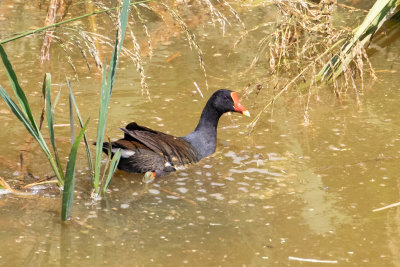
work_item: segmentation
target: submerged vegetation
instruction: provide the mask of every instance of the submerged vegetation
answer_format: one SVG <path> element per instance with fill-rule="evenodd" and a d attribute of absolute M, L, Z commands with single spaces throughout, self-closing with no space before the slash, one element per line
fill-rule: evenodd
<path fill-rule="evenodd" d="M 200 67 L 204 75 L 204 85 L 208 88 L 207 69 L 203 53 L 194 33 L 183 18 L 182 11 L 189 8 L 185 1 L 132 1 L 124 0 L 122 6 L 107 8 L 102 2 L 96 2 L 90 9 L 95 7 L 100 9 L 80 16 L 64 20 L 68 8 L 56 4 L 57 1 L 51 1 L 45 27 L 29 31 L 0 41 L 0 53 L 12 88 L 19 105 L 15 103 L 5 89 L 0 86 L 0 95 L 14 114 L 38 143 L 45 154 L 57 179 L 42 183 L 56 183 L 63 189 L 62 220 L 66 220 L 70 215 L 72 205 L 75 180 L 75 166 L 79 144 L 84 139 L 89 171 L 92 179 L 93 198 L 98 199 L 100 195 L 105 193 L 118 164 L 121 153 L 118 151 L 113 158 L 108 157 L 105 164 L 101 164 L 108 109 L 120 55 L 129 58 L 135 65 L 140 77 L 142 94 L 150 98 L 142 57 L 143 53 L 151 57 L 153 53 L 152 35 L 147 24 L 146 12 L 150 12 L 168 26 L 185 34 L 189 46 L 197 54 Z M 305 1 L 301 0 L 273 1 L 255 1 L 248 5 L 253 7 L 260 5 L 273 5 L 279 13 L 278 21 L 248 29 L 237 11 L 228 1 L 222 0 L 214 2 L 203 0 L 196 4 L 205 7 L 212 24 L 220 26 L 222 36 L 227 31 L 226 27 L 233 19 L 241 29 L 243 34 L 233 46 L 239 46 L 246 36 L 264 27 L 271 30 L 259 39 L 258 52 L 247 71 L 258 67 L 258 62 L 264 57 L 268 64 L 268 73 L 264 78 L 264 83 L 274 83 L 278 89 L 277 93 L 265 101 L 265 105 L 248 127 L 252 131 L 264 112 L 284 93 L 291 89 L 297 89 L 299 93 L 308 97 L 304 115 L 305 125 L 309 124 L 308 109 L 310 96 L 318 90 L 322 83 L 332 83 L 335 95 L 339 97 L 346 94 L 350 88 L 354 89 L 354 95 L 359 103 L 360 88 L 356 88 L 354 80 L 358 77 L 363 81 L 366 68 L 374 79 L 375 74 L 368 57 L 367 46 L 371 41 L 373 34 L 377 32 L 399 4 L 397 0 L 378 0 L 358 28 L 338 27 L 333 20 L 334 9 L 337 4 L 333 1 Z M 35 121 L 33 112 L 2 45 L 33 34 L 44 38 L 41 53 L 41 61 L 51 61 L 50 54 L 52 40 L 63 51 L 76 77 L 79 75 L 71 54 L 77 51 L 81 54 L 89 70 L 95 65 L 102 73 L 96 143 L 96 150 L 93 158 L 85 131 L 88 126 L 89 118 L 84 124 L 68 79 L 71 136 L 71 147 L 65 172 L 63 168 L 57 148 L 54 127 L 55 107 L 60 97 L 60 92 L 52 105 L 50 73 L 46 73 L 43 85 L 43 95 L 45 102 L 39 124 Z M 91 21 L 91 31 L 73 22 L 104 13 L 108 14 L 108 18 L 116 27 L 116 39 L 100 34 L 95 23 Z M 47 122 L 49 139 L 52 148 L 51 152 L 41 130 L 45 113 Z M 139 40 L 133 26 L 128 23 L 129 19 L 140 26 L 147 40 Z M 113 47 L 112 55 L 108 65 L 107 60 L 101 61 L 101 52 L 106 47 Z M 74 127 L 74 111 L 78 119 L 80 128 L 76 138 Z M 248 88 L 246 94 L 256 93 L 263 86 L 259 85 L 253 88 Z M 126 34 L 131 42 L 123 46 Z M 1 180 L 0 187 L 7 188 L 8 184 Z M 284 75 L 291 69 L 294 75 Z M 68 7 L 72 3 L 63 3 Z M 228 13 L 232 18 L 228 20 Z M 118 10 L 118 14 L 113 13 Z"/>

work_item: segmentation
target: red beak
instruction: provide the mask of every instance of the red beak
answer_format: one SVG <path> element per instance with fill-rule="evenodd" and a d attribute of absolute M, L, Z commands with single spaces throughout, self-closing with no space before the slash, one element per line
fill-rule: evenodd
<path fill-rule="evenodd" d="M 236 92 L 232 92 L 231 95 L 231 97 L 234 103 L 234 109 L 235 111 L 240 113 L 246 116 L 250 117 L 250 114 L 244 106 L 240 103 L 239 98 Z"/>

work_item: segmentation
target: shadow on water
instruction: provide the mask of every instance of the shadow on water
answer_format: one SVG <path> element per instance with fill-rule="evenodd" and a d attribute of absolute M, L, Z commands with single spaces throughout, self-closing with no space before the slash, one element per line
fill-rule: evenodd
<path fill-rule="evenodd" d="M 247 119 L 237 114 L 224 115 L 219 126 L 217 152 L 199 163 L 148 184 L 141 183 L 142 176 L 118 171 L 112 181 L 106 198 L 94 203 L 90 197 L 90 181 L 83 152 L 78 167 L 77 184 L 71 222 L 60 223 L 60 192 L 57 188 L 37 189 L 34 195 L 0 195 L 0 242 L 5 245 L 0 252 L 0 265 L 49 265 L 62 266 L 85 265 L 208 266 L 260 266 L 271 265 L 290 266 L 302 264 L 294 258 L 325 260 L 345 266 L 399 266 L 399 209 L 395 208 L 375 212 L 371 210 L 399 201 L 398 162 L 400 156 L 399 111 L 399 37 L 399 30 L 390 28 L 390 43 L 384 38 L 372 46 L 375 51 L 371 59 L 379 77 L 377 83 L 366 79 L 360 105 L 350 95 L 337 100 L 329 90 L 322 90 L 311 101 L 309 112 L 311 124 L 304 127 L 304 107 L 307 100 L 295 93 L 284 96 L 274 104 L 273 111 L 265 114 L 252 135 L 248 136 Z M 243 69 L 250 65 L 254 56 L 248 47 L 257 47 L 257 40 L 250 38 L 231 55 L 227 56 L 235 39 L 234 32 L 228 32 L 223 39 L 218 29 L 208 24 L 195 29 L 207 63 L 209 91 L 205 90 L 204 77 L 195 53 L 191 52 L 185 40 L 171 37 L 155 47 L 153 59 L 144 59 L 152 102 L 140 94 L 140 78 L 129 61 L 122 59 L 110 108 L 106 134 L 116 139 L 123 135 L 118 128 L 131 121 L 178 136 L 188 134 L 195 126 L 206 98 L 217 88 L 229 88 L 240 92 L 249 82 L 254 83 L 262 74 L 261 69 L 243 76 Z M 27 88 L 30 99 L 38 98 L 36 106 L 39 110 L 40 84 L 43 72 L 37 58 L 41 43 L 39 39 L 25 38 L 6 48 L 21 78 L 22 87 Z M 26 144 L 26 132 L 7 111 L 4 103 L 0 103 L 1 130 L 0 158 L 18 162 L 19 152 Z M 99 78 L 96 72 L 91 73 L 86 70 L 73 84 L 82 114 L 93 117 L 97 116 L 93 103 L 98 97 Z M 51 175 L 51 171 L 33 143 L 29 148 L 30 154 L 27 169 L 36 179 Z M 265 87 L 256 98 L 254 94 L 241 101 L 254 115 L 263 108 L 264 100 L 275 91 Z M 18 173 L 2 161 L 0 175 L 13 184 L 19 185 Z M 60 81 L 62 89 L 65 73 L 71 74 L 69 68 L 60 63 L 54 65 L 53 79 Z M 243 13 L 246 24 L 258 24 L 265 10 Z M 60 99 L 58 125 L 68 123 L 66 99 Z M 10 15 L 9 25 L 23 31 L 29 24 Z M 69 128 L 60 126 L 57 130 L 60 136 L 69 136 Z M 32 24 L 40 23 L 44 15 L 40 12 L 32 17 Z M 66 154 L 67 139 L 59 141 L 62 154 Z M 0 71 L 0 84 L 7 85 L 5 74 Z M 204 93 L 204 100 L 193 85 L 194 80 Z M 53 62 L 63 57 L 54 49 Z M 88 131 L 89 136 L 95 136 L 95 128 L 93 124 Z M 176 52 L 180 55 L 168 61 Z"/>

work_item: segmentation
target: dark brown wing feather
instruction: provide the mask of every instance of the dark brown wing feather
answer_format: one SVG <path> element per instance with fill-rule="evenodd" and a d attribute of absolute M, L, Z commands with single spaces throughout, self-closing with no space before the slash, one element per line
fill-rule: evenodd
<path fill-rule="evenodd" d="M 183 139 L 147 128 L 137 125 L 134 121 L 133 123 L 128 124 L 125 129 L 120 129 L 124 131 L 124 139 L 128 141 L 138 142 L 158 154 L 163 156 L 168 161 L 175 165 L 183 165 L 191 163 L 197 162 L 199 157 L 197 153 L 191 145 Z"/>
<path fill-rule="evenodd" d="M 148 148 L 144 145 L 138 142 L 131 140 L 126 140 L 125 138 L 123 139 L 119 139 L 118 141 L 114 142 L 112 142 L 112 147 L 115 148 L 127 149 L 133 151 L 137 150 L 138 149 L 146 149 Z"/>

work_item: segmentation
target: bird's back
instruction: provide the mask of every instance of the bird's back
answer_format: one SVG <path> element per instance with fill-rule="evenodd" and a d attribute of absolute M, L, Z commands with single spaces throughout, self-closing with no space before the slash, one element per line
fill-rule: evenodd
<path fill-rule="evenodd" d="M 128 144 L 132 147 L 136 147 L 142 149 L 148 149 L 161 156 L 172 165 L 175 166 L 185 165 L 199 161 L 198 153 L 197 152 L 190 143 L 181 138 L 150 129 L 146 127 L 140 126 L 136 123 L 132 122 L 125 127 L 120 129 L 124 132 L 124 138 L 117 141 L 117 142 Z"/>

